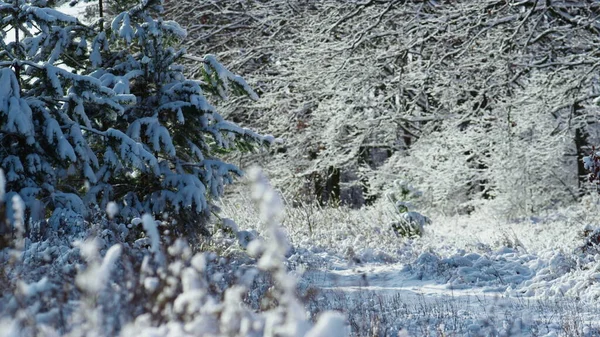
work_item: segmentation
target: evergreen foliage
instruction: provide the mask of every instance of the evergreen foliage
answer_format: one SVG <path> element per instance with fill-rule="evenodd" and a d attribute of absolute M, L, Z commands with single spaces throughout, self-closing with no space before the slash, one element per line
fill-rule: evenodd
<path fill-rule="evenodd" d="M 410 210 L 414 207 L 412 202 L 417 201 L 421 196 L 421 192 L 417 190 L 411 185 L 404 181 L 400 180 L 397 180 L 392 183 L 393 188 L 386 193 L 387 200 L 393 205 L 393 210 L 396 220 L 390 224 L 390 228 L 400 237 L 418 237 L 424 235 L 424 226 L 431 224 L 431 219 L 418 212 Z"/>
<path fill-rule="evenodd" d="M 238 167 L 220 160 L 222 154 L 236 148 L 250 150 L 274 140 L 226 121 L 208 101 L 206 93 L 225 100 L 230 92 L 258 98 L 245 81 L 227 70 L 210 54 L 203 59 L 203 81 L 190 80 L 183 75 L 183 67 L 176 63 L 186 52 L 174 47 L 187 34 L 176 22 L 161 20 L 162 0 L 147 0 L 116 16 L 105 28 L 101 20 L 90 26 L 53 9 L 45 7 L 43 2 L 18 0 L 13 3 L 0 2 L 3 41 L 0 47 L 0 100 L 1 164 L 6 173 L 8 194 L 19 193 L 30 209 L 70 210 L 83 214 L 92 206 L 97 205 L 103 209 L 110 200 L 119 201 L 122 217 L 133 217 L 147 211 L 157 215 L 168 211 L 190 229 L 190 222 L 202 230 L 212 208 L 211 200 L 219 198 L 225 184 L 231 183 L 234 176 L 243 174 Z"/>

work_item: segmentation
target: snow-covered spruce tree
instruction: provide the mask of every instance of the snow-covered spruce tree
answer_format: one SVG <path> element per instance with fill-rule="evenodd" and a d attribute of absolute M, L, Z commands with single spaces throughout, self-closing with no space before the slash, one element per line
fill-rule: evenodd
<path fill-rule="evenodd" d="M 259 98 L 242 78 L 229 72 L 211 54 L 203 58 L 203 81 L 190 80 L 183 75 L 183 67 L 175 63 L 186 53 L 173 47 L 176 43 L 185 37 L 186 32 L 175 22 L 161 20 L 162 0 L 148 0 L 116 16 L 106 31 L 110 49 L 93 56 L 92 62 L 100 67 L 90 74 L 119 94 L 135 95 L 136 103 L 127 107 L 114 120 L 107 117 L 102 110 L 96 110 L 94 114 L 103 127 L 113 125 L 101 156 L 102 164 L 97 174 L 98 183 L 90 189 L 88 202 L 104 204 L 113 199 L 122 201 L 121 216 L 138 216 L 142 211 L 157 214 L 169 211 L 183 226 L 178 226 L 182 231 L 203 230 L 212 208 L 211 200 L 221 196 L 225 184 L 232 182 L 233 176 L 242 174 L 238 167 L 220 160 L 219 156 L 233 149 L 251 150 L 258 145 L 272 143 L 273 137 L 261 136 L 250 130 L 242 128 L 224 119 L 207 100 L 205 92 L 225 100 L 230 93 L 247 95 L 253 99 Z"/>
<path fill-rule="evenodd" d="M 117 15 L 122 12 L 130 9 L 139 3 L 139 0 L 99 0 L 87 5 L 85 9 L 84 17 L 89 20 L 93 21 L 101 17 L 105 22 L 110 21 Z M 72 0 L 69 4 L 73 6 L 81 1 L 86 2 L 92 2 L 89 0 Z"/>
<path fill-rule="evenodd" d="M 211 211 L 211 199 L 221 196 L 224 185 L 241 172 L 238 168 L 219 159 L 218 155 L 235 147 L 247 149 L 272 139 L 238 127 L 223 119 L 207 101 L 203 89 L 225 98 L 230 88 L 236 93 L 245 93 L 255 99 L 256 95 L 241 78 L 230 73 L 211 56 L 204 58 L 204 81 L 187 80 L 175 61 L 185 53 L 171 46 L 186 35 L 176 23 L 153 18 L 162 10 L 160 1 L 146 1 L 126 12 L 118 14 L 110 27 L 84 26 L 77 19 L 29 1 L 20 1 L 13 3 L 0 2 L 0 12 L 5 19 L 2 31 L 4 36 L 0 58 L 0 78 L 2 94 L 0 98 L 0 129 L 2 133 L 1 164 L 6 172 L 8 193 L 20 193 L 30 209 L 37 205 L 52 210 L 67 209 L 80 213 L 86 213 L 85 204 L 105 206 L 109 200 L 121 202 L 122 216 L 136 216 L 143 212 L 158 214 L 168 212 L 200 230 Z M 12 43 L 6 38 L 11 29 L 15 37 Z"/>
<path fill-rule="evenodd" d="M 96 125 L 87 113 L 88 107 L 93 106 L 104 111 L 105 115 L 117 115 L 123 113 L 122 102 L 134 103 L 132 95 L 118 95 L 95 78 L 78 74 L 86 70 L 88 41 L 95 40 L 92 46 L 99 49 L 99 36 L 93 29 L 82 24 L 76 19 L 53 9 L 43 7 L 43 1 L 30 1 L 16 0 L 9 3 L 0 1 L 0 8 L 2 41 L 0 47 L 0 164 L 6 174 L 7 188 L 7 200 L 11 200 L 11 194 L 19 193 L 30 210 L 55 209 L 69 209 L 79 213 L 86 213 L 81 197 L 85 179 L 94 185 L 97 181 L 96 172 L 99 166 L 98 157 L 90 146 L 92 138 L 105 134 Z"/>

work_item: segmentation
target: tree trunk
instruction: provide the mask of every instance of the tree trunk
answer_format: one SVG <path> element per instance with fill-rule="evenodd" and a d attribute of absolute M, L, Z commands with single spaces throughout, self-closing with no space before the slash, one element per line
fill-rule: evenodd
<path fill-rule="evenodd" d="M 585 128 L 586 124 L 582 123 L 575 128 L 574 142 L 576 150 L 577 162 L 578 190 L 577 196 L 580 197 L 585 193 L 585 186 L 588 185 L 587 175 L 588 173 L 584 166 L 583 159 L 588 154 L 589 148 L 589 143 L 588 141 L 589 135 Z M 583 115 L 585 112 L 584 108 L 578 103 L 574 103 L 571 108 L 571 115 L 575 118 Z"/>
<path fill-rule="evenodd" d="M 587 151 L 589 147 L 588 140 L 588 134 L 583 127 L 575 128 L 575 134 L 574 141 L 576 149 L 577 159 L 578 190 L 580 197 L 584 192 L 585 186 L 589 184 L 587 177 L 588 173 L 584 166 L 583 159 L 584 156 L 588 155 Z"/>
<path fill-rule="evenodd" d="M 315 193 L 319 202 L 323 206 L 330 204 L 339 202 L 340 198 L 340 169 L 332 166 L 328 168 L 326 177 L 324 179 L 319 173 L 314 179 L 315 189 Z"/>

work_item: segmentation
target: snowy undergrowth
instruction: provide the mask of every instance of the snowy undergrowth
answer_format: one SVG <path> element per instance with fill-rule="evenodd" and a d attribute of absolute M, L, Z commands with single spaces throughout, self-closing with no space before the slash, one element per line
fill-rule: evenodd
<path fill-rule="evenodd" d="M 412 258 L 404 255 L 414 250 L 413 246 L 419 246 L 423 243 L 419 240 L 400 240 L 389 226 L 390 222 L 397 220 L 389 207 L 370 207 L 354 210 L 343 206 L 335 208 L 322 207 L 317 204 L 303 204 L 299 207 L 285 206 L 282 224 L 288 234 L 294 250 L 300 254 L 303 259 L 311 258 L 311 265 L 322 263 L 328 263 L 328 268 L 335 268 L 337 263 L 344 265 L 350 260 L 356 263 L 371 262 L 397 262 L 403 258 Z M 258 210 L 250 205 L 247 194 L 242 191 L 228 196 L 221 204 L 223 215 L 229 218 L 236 219 L 240 228 L 260 232 L 264 230 L 260 224 L 258 216 Z"/>
<path fill-rule="evenodd" d="M 484 295 L 448 294 L 444 296 L 433 296 L 406 291 L 387 295 L 372 289 L 365 289 L 352 292 L 337 290 L 324 290 L 310 305 L 310 309 L 317 311 L 322 308 L 344 311 L 347 315 L 354 336 L 549 336 L 597 336 L 600 332 L 600 325 L 597 321 L 600 310 L 597 304 L 587 304 L 567 299 L 515 299 Z"/>
<path fill-rule="evenodd" d="M 310 206 L 295 208 L 283 205 L 285 213 L 279 213 L 280 202 L 261 177 L 263 186 L 253 192 L 261 204 L 250 208 L 251 190 L 243 197 L 230 196 L 222 206 L 222 215 L 239 220 L 236 224 L 226 220 L 228 230 L 214 228 L 214 238 L 200 240 L 200 247 L 192 247 L 168 235 L 169 223 L 136 218 L 129 226 L 105 216 L 91 223 L 71 218 L 79 225 L 37 226 L 22 242 L 24 249 L 2 251 L 2 295 L 0 299 L 0 336 L 60 335 L 231 336 L 267 336 L 279 334 L 294 336 L 333 336 L 328 329 L 357 336 L 558 336 L 593 336 L 600 333 L 598 300 L 600 267 L 594 246 L 584 246 L 583 229 L 597 226 L 597 202 L 588 199 L 580 205 L 516 221 L 505 221 L 487 216 L 485 212 L 459 217 L 434 216 L 423 237 L 415 239 L 398 238 L 386 225 L 394 219 L 381 205 L 359 210 Z M 344 312 L 344 318 L 327 310 Z M 279 218 L 283 227 L 274 226 Z M 131 236 L 139 238 L 128 243 Z"/>
<path fill-rule="evenodd" d="M 599 310 L 595 304 L 600 296 L 600 266 L 596 248 L 585 243 L 584 231 L 598 227 L 599 210 L 597 197 L 588 197 L 579 204 L 557 210 L 548 210 L 540 215 L 510 221 L 493 216 L 493 208 L 484 208 L 468 216 L 432 216 L 433 224 L 428 226 L 423 237 L 415 239 L 398 238 L 388 226 L 395 219 L 383 204 L 356 210 L 344 207 L 326 208 L 311 205 L 294 208 L 288 205 L 283 223 L 294 246 L 289 258 L 291 267 L 296 266 L 303 275 L 299 292 L 304 295 L 308 309 L 314 316 L 324 309 L 341 310 L 347 314 L 354 335 L 393 335 L 403 329 L 411 335 L 562 335 L 594 335 L 600 332 L 596 319 Z M 247 204 L 242 194 L 230 196 L 223 206 L 224 213 L 231 217 L 241 219 L 239 227 L 261 232 L 253 208 L 236 206 Z"/>
<path fill-rule="evenodd" d="M 424 236 L 420 238 L 406 239 L 397 236 L 390 227 L 390 223 L 397 220 L 396 216 L 385 203 L 358 209 L 352 209 L 344 206 L 332 208 L 310 204 L 299 207 L 286 206 L 282 225 L 290 236 L 295 249 L 304 249 L 318 256 L 329 256 L 346 260 L 356 263 L 407 263 L 413 261 L 422 253 L 429 252 L 448 257 L 458 254 L 474 253 L 489 254 L 507 248 L 532 253 L 548 251 L 559 251 L 570 252 L 582 243 L 581 233 L 586 225 L 597 226 L 596 218 L 600 214 L 591 207 L 583 205 L 551 212 L 535 217 L 510 221 L 492 217 L 485 210 L 469 216 L 454 216 L 432 215 L 433 224 L 426 226 Z M 257 209 L 249 206 L 246 193 L 237 193 L 228 196 L 221 206 L 224 216 L 238 220 L 239 228 L 261 232 Z"/>
<path fill-rule="evenodd" d="M 92 223 L 73 224 L 61 223 L 56 231 L 52 225 L 36 225 L 37 230 L 24 234 L 22 201 L 13 200 L 15 235 L 12 248 L 0 250 L 0 262 L 3 267 L 0 276 L 0 336 L 213 336 L 285 336 L 334 337 L 347 335 L 346 319 L 340 313 L 324 312 L 312 322 L 296 295 L 296 278 L 288 272 L 285 257 L 290 247 L 285 233 L 279 228 L 277 220 L 281 205 L 277 195 L 256 170 L 253 197 L 261 210 L 261 217 L 267 231 L 247 244 L 247 252 L 233 249 L 218 254 L 209 250 L 225 244 L 217 239 L 203 239 L 201 252 L 193 253 L 200 247 L 190 247 L 184 240 L 170 236 L 171 223 L 155 220 L 149 215 L 133 219 L 130 224 L 121 224 L 114 216 L 119 214 L 114 203 L 107 208 L 107 215 Z"/>

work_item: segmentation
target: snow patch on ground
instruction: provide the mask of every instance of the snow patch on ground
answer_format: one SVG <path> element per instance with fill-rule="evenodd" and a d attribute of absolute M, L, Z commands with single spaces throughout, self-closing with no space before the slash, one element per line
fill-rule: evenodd
<path fill-rule="evenodd" d="M 540 335 L 545 336 L 581 334 L 591 336 L 600 332 L 597 301 L 600 288 L 600 256 L 592 251 L 582 252 L 581 248 L 585 241 L 582 235 L 584 227 L 598 227 L 598 209 L 581 204 L 527 218 L 509 221 L 491 216 L 493 212 L 482 210 L 469 216 L 432 215 L 432 225 L 428 226 L 423 237 L 415 239 L 396 237 L 387 225 L 395 219 L 377 206 L 354 210 L 348 209 L 298 210 L 288 207 L 283 223 L 294 247 L 288 261 L 301 275 L 300 288 L 307 298 L 307 307 L 315 316 L 322 309 L 340 310 L 346 313 L 354 335 L 370 334 L 377 324 L 388 327 L 385 335 L 406 332 L 410 336 L 431 333 L 439 334 L 441 325 L 453 333 L 476 335 Z M 252 209 L 242 209 L 226 203 L 223 208 L 228 217 L 241 220 L 238 224 L 240 228 L 257 230 Z M 432 323 L 432 312 L 439 312 L 440 319 Z M 234 204 L 245 204 L 238 199 Z M 579 330 L 572 328 L 579 323 Z"/>

